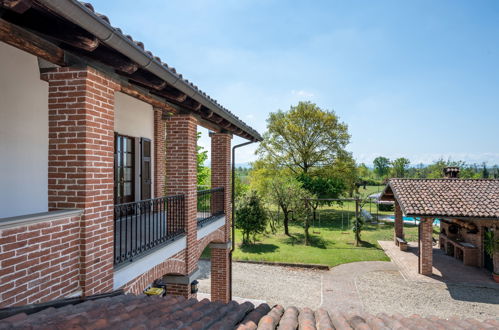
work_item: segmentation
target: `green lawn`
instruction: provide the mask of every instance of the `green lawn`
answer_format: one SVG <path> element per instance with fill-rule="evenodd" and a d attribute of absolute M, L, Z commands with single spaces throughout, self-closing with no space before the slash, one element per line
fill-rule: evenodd
<path fill-rule="evenodd" d="M 385 261 L 389 260 L 378 244 L 377 240 L 393 240 L 393 224 L 381 224 L 377 225 L 365 224 L 362 233 L 362 242 L 360 247 L 355 247 L 354 235 L 347 222 L 349 218 L 353 218 L 354 207 L 350 208 L 350 212 L 342 211 L 342 207 L 334 206 L 320 209 L 320 227 L 317 220 L 315 227 L 310 228 L 311 242 L 310 246 L 305 246 L 303 229 L 299 222 L 293 222 L 290 227 L 292 238 L 283 234 L 283 228 L 279 228 L 277 234 L 271 234 L 259 235 L 255 244 L 241 247 L 241 231 L 236 231 L 236 249 L 233 255 L 234 260 L 245 260 L 296 263 L 323 264 L 331 266 L 358 261 L 374 261 L 378 260 Z M 417 241 L 417 227 L 406 224 L 404 230 L 407 241 Z"/>

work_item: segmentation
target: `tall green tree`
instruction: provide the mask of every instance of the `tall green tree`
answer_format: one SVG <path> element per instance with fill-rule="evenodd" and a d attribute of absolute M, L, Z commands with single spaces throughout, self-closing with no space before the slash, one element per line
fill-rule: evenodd
<path fill-rule="evenodd" d="M 392 176 L 396 178 L 404 178 L 408 169 L 408 167 L 410 163 L 409 159 L 401 157 L 396 159 L 392 162 Z"/>
<path fill-rule="evenodd" d="M 330 164 L 334 161 L 339 153 L 343 152 L 350 139 L 346 124 L 342 123 L 334 112 L 322 109 L 312 102 L 300 102 L 295 106 L 291 106 L 289 111 L 279 111 L 271 113 L 267 121 L 267 132 L 263 135 L 264 139 L 257 150 L 259 157 L 278 167 L 287 167 L 296 175 L 307 173 L 314 167 Z"/>
<path fill-rule="evenodd" d="M 378 156 L 380 157 L 375 158 L 373 162 L 375 175 L 376 174 L 379 178 L 383 178 L 389 174 L 390 166 L 390 160 L 387 158 L 382 156 Z"/>
<path fill-rule="evenodd" d="M 210 184 L 210 177 L 211 171 L 209 167 L 204 165 L 208 157 L 208 151 L 206 150 L 201 146 L 197 145 L 196 147 L 197 153 L 197 185 L 200 186 L 209 186 Z M 198 142 L 201 137 L 201 132 L 197 132 L 197 138 Z"/>

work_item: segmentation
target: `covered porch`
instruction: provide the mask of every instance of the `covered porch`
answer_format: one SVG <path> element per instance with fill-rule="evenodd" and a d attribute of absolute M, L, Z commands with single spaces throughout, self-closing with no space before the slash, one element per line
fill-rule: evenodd
<path fill-rule="evenodd" d="M 424 275 L 441 280 L 462 276 L 465 282 L 476 280 L 485 281 L 495 273 L 499 273 L 499 247 L 497 243 L 499 236 L 499 180 L 486 180 L 458 179 L 459 168 L 446 168 L 444 172 L 448 177 L 444 179 L 391 179 L 382 194 L 381 200 L 394 201 L 395 207 L 394 242 L 391 247 L 384 244 L 383 248 L 392 257 L 399 260 L 408 274 Z M 415 218 L 418 224 L 418 242 L 406 242 L 404 235 L 404 216 Z M 438 235 L 434 235 L 434 224 L 440 229 Z"/>
<path fill-rule="evenodd" d="M 418 242 L 408 242 L 408 246 L 407 251 L 401 251 L 392 241 L 380 241 L 378 242 L 383 250 L 398 267 L 401 274 L 406 280 L 418 282 L 439 283 L 462 283 L 486 285 L 499 288 L 499 284 L 493 281 L 489 272 L 481 268 L 475 267 L 464 267 L 461 261 L 454 258 L 449 258 L 438 246 L 434 246 L 432 250 L 432 273 L 429 277 L 418 273 L 419 253 Z"/>

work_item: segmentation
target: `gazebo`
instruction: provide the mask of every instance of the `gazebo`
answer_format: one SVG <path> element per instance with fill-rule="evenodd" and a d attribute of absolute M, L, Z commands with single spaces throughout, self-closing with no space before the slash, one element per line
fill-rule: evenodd
<path fill-rule="evenodd" d="M 437 218 L 440 222 L 439 246 L 449 256 L 462 261 L 465 265 L 485 268 L 492 272 L 499 273 L 499 252 L 496 247 L 488 250 L 486 245 L 496 242 L 499 238 L 499 179 L 458 179 L 459 168 L 445 168 L 446 179 L 390 179 L 380 198 L 383 201 L 394 201 L 395 207 L 394 239 L 396 244 L 404 240 L 403 216 L 413 217 L 419 220 L 419 273 L 425 275 L 431 275 L 433 264 L 433 222 Z"/>

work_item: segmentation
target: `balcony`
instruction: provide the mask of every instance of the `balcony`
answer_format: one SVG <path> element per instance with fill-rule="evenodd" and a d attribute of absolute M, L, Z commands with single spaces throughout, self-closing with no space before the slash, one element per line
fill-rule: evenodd
<path fill-rule="evenodd" d="M 184 207 L 185 199 L 184 195 L 176 195 L 129 203 L 115 205 L 114 209 L 115 215 L 114 238 L 114 262 L 115 266 L 132 261 L 136 258 L 154 249 L 158 248 L 171 242 L 181 235 L 185 233 L 185 220 Z"/>
<path fill-rule="evenodd" d="M 202 227 L 225 215 L 224 210 L 225 196 L 223 187 L 197 191 L 197 223 L 198 227 Z"/>
<path fill-rule="evenodd" d="M 114 205 L 114 266 L 119 267 L 138 259 L 167 245 L 185 234 L 185 195 L 175 195 L 128 203 Z M 197 210 L 196 219 L 198 228 L 204 227 L 224 217 L 224 187 L 197 191 Z"/>

